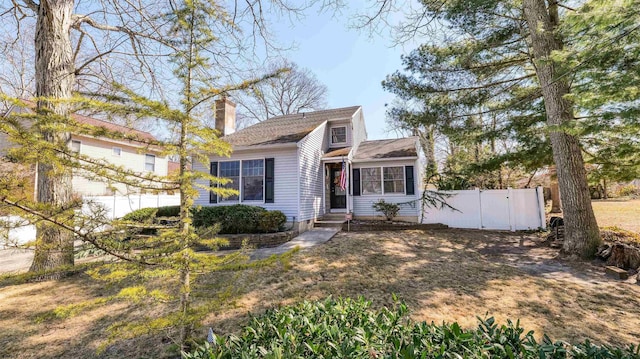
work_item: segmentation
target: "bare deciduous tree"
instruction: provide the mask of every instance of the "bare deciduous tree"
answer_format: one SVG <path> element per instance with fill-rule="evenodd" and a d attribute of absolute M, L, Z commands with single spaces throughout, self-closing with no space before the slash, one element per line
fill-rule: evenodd
<path fill-rule="evenodd" d="M 286 69 L 280 76 L 269 79 L 239 94 L 236 100 L 239 104 L 238 117 L 240 127 L 249 125 L 253 123 L 262 121 L 275 116 L 285 115 L 307 111 L 324 109 L 327 104 L 327 87 L 319 81 L 309 69 L 301 68 L 296 64 L 285 60 L 271 64 L 267 69 L 267 73 L 275 73 L 280 70 Z"/>
<path fill-rule="evenodd" d="M 176 4 L 171 1 L 161 2 L 140 0 L 122 1 L 81 2 L 73 0 L 14 0 L 0 5 L 0 18 L 7 22 L 2 26 L 17 39 L 24 35 L 25 22 L 35 23 L 34 46 L 34 67 L 36 111 L 44 121 L 37 120 L 33 127 L 54 147 L 66 146 L 70 140 L 70 128 L 59 119 L 67 118 L 73 110 L 72 93 L 79 90 L 89 93 L 109 93 L 112 83 L 123 83 L 137 90 L 143 89 L 154 98 L 172 98 L 163 94 L 163 89 L 173 89 L 176 81 L 170 66 L 170 55 L 181 51 L 174 43 L 179 40 L 170 31 L 171 23 L 166 16 Z M 207 74 L 213 79 L 219 78 L 222 84 L 226 83 L 236 64 L 246 60 L 246 50 L 251 50 L 250 41 L 268 37 L 266 16 L 271 12 L 293 13 L 306 8 L 307 4 L 293 5 L 284 0 L 263 1 L 253 0 L 231 5 L 229 12 L 219 3 L 213 4 L 233 21 L 214 21 L 211 30 L 219 40 L 205 51 L 216 69 L 226 73 Z M 73 265 L 73 234 L 69 229 L 44 220 L 38 227 L 35 257 L 31 271 L 45 271 L 62 266 Z M 37 168 L 37 198 L 40 203 L 49 207 L 69 211 L 71 204 L 79 205 L 73 198 L 70 168 L 52 165 L 50 161 L 39 161 Z"/>

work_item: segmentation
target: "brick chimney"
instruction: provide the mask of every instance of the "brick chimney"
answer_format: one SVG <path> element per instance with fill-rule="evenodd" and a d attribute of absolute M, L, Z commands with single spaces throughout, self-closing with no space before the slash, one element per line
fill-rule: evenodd
<path fill-rule="evenodd" d="M 235 132 L 236 126 L 236 104 L 227 98 L 225 97 L 215 101 L 215 128 L 220 131 L 223 136 L 228 135 Z"/>

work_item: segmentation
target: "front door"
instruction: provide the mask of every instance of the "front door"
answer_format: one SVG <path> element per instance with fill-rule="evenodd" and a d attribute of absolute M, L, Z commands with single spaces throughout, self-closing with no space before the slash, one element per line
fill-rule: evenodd
<path fill-rule="evenodd" d="M 336 164 L 338 165 L 333 165 L 330 169 L 331 176 L 330 177 L 330 201 L 331 209 L 346 209 L 346 190 L 341 189 L 340 184 L 341 164 Z"/>

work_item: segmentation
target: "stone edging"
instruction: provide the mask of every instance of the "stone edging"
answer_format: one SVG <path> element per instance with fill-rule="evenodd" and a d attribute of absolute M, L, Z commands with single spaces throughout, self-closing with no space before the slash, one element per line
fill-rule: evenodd
<path fill-rule="evenodd" d="M 254 234 L 221 234 L 216 237 L 228 239 L 229 245 L 219 248 L 224 250 L 241 248 L 243 244 L 255 248 L 274 247 L 287 242 L 299 234 L 297 231 L 287 231 L 283 232 Z"/>

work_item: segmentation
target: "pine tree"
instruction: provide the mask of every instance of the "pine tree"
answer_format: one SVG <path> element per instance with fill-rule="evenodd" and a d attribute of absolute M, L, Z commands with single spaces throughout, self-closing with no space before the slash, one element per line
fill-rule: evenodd
<path fill-rule="evenodd" d="M 404 25 L 405 34 L 426 33 L 425 29 L 434 30 L 433 23 L 439 22 L 446 32 L 431 32 L 435 39 L 419 48 L 403 59 L 407 73 L 397 72 L 386 80 L 383 86 L 406 99 L 415 99 L 424 103 L 423 120 L 465 135 L 464 118 L 487 114 L 498 115 L 498 126 L 493 130 L 484 130 L 481 138 L 494 138 L 514 144 L 515 150 L 494 157 L 483 165 L 521 162 L 532 169 L 556 163 L 567 233 L 564 251 L 585 257 L 592 256 L 600 241 L 598 228 L 591 207 L 583 157 L 583 148 L 588 160 L 605 168 L 620 168 L 633 177 L 638 146 L 637 137 L 637 72 L 632 71 L 637 59 L 637 1 L 618 1 L 613 4 L 601 1 L 586 1 L 574 4 L 541 0 L 509 1 L 511 0 L 422 2 L 423 12 L 414 15 Z"/>

